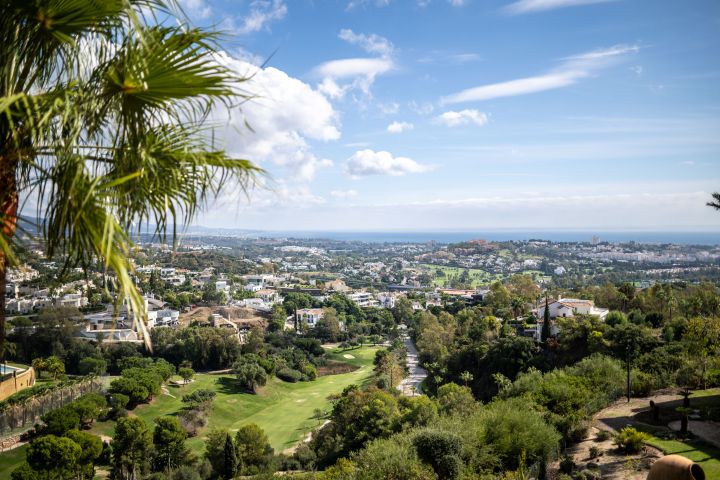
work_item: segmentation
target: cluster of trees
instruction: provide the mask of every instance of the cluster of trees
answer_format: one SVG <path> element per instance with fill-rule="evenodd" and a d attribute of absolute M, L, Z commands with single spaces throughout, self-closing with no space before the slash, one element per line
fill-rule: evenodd
<path fill-rule="evenodd" d="M 103 444 L 100 438 L 81 430 L 90 425 L 94 420 L 105 417 L 109 411 L 107 402 L 104 396 L 94 393 L 82 396 L 61 408 L 51 411 L 42 417 L 43 425 L 39 425 L 32 434 L 36 437 L 29 445 L 25 462 L 11 474 L 12 480 L 68 479 L 91 480 L 95 475 L 95 463 L 103 452 Z"/>
<path fill-rule="evenodd" d="M 486 405 L 477 402 L 468 388 L 451 383 L 442 386 L 433 400 L 427 396 L 401 397 L 373 387 L 364 390 L 354 386 L 347 388 L 335 402 L 328 424 L 318 432 L 309 445 L 298 449 L 294 456 L 295 461 L 304 469 L 325 468 L 324 472 L 311 476 L 318 479 L 422 479 L 497 478 L 503 472 L 532 468 L 537 474 L 554 455 L 559 445 L 560 436 L 531 401 L 524 398 L 498 399 Z"/>
<path fill-rule="evenodd" d="M 232 479 L 240 475 L 253 475 L 263 472 L 273 472 L 274 460 L 274 451 L 270 444 L 267 436 L 263 430 L 255 424 L 249 424 L 241 427 L 233 437 L 228 430 L 218 429 L 209 432 L 206 442 L 205 458 L 211 468 L 211 474 L 206 478 L 219 479 Z"/>
<path fill-rule="evenodd" d="M 176 371 L 175 366 L 164 360 L 159 358 L 154 359 L 146 357 L 129 357 L 121 361 L 121 376 L 111 382 L 109 389 L 114 398 L 128 399 L 124 402 L 131 408 L 139 404 L 148 402 L 156 395 L 160 393 L 162 383 L 168 380 Z"/>

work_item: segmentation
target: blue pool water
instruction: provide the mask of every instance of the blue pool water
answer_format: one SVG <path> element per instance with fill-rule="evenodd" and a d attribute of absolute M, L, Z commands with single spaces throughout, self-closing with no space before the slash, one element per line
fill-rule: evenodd
<path fill-rule="evenodd" d="M 20 370 L 19 368 L 18 368 L 3 364 L 0 364 L 0 374 L 5 374 L 12 373 L 12 372 Z"/>

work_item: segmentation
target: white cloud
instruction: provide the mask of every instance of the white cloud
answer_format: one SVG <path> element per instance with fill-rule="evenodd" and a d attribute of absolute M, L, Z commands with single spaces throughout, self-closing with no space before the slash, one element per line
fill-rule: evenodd
<path fill-rule="evenodd" d="M 640 50 L 638 46 L 619 45 L 610 48 L 597 50 L 565 58 L 563 63 L 555 70 L 542 75 L 475 87 L 452 94 L 441 99 L 441 104 L 452 104 L 487 100 L 504 97 L 522 95 L 561 88 L 574 84 L 580 80 L 591 76 L 601 69 L 609 67 L 630 53 L 634 53 Z"/>
<path fill-rule="evenodd" d="M 269 22 L 283 19 L 287 13 L 287 7 L 284 0 L 255 0 L 250 5 L 251 8 L 249 14 L 243 18 L 242 25 L 237 28 L 237 34 L 247 34 L 259 31 L 266 27 Z"/>
<path fill-rule="evenodd" d="M 387 39 L 381 36 L 374 34 L 357 34 L 350 29 L 342 29 L 337 37 L 354 45 L 357 45 L 367 52 L 373 54 L 377 54 L 383 57 L 391 56 L 394 48 L 392 43 Z"/>
<path fill-rule="evenodd" d="M 407 122 L 401 122 L 393 121 L 387 128 L 387 132 L 396 134 L 415 129 L 414 128 L 414 124 Z"/>
<path fill-rule="evenodd" d="M 359 194 L 358 193 L 357 191 L 353 189 L 348 189 L 350 190 L 334 190 L 330 192 L 330 195 L 335 198 L 343 199 L 355 197 Z"/>
<path fill-rule="evenodd" d="M 448 0 L 448 3 L 453 6 L 456 7 L 461 7 L 467 5 L 469 2 L 469 0 Z"/>
<path fill-rule="evenodd" d="M 212 14 L 212 10 L 205 0 L 183 0 L 179 3 L 183 9 L 190 17 L 195 18 L 208 19 Z"/>
<path fill-rule="evenodd" d="M 356 89 L 367 95 L 370 95 L 370 88 L 377 77 L 394 69 L 394 62 L 388 58 L 347 58 L 323 63 L 314 69 L 313 74 L 323 79 L 318 88 L 321 92 L 331 98 L 342 98 L 350 89 Z M 344 83 L 338 82 L 345 79 Z"/>
<path fill-rule="evenodd" d="M 404 157 L 394 157 L 390 152 L 384 151 L 375 151 L 368 149 L 364 150 L 358 151 L 349 158 L 346 164 L 345 172 L 353 177 L 357 177 L 373 175 L 380 175 L 401 176 L 410 173 L 420 173 L 430 171 L 433 167 L 421 164 L 410 158 Z"/>
<path fill-rule="evenodd" d="M 351 10 L 355 8 L 360 6 L 364 6 L 368 4 L 374 4 L 375 6 L 382 7 L 386 6 L 390 4 L 392 0 L 352 0 L 348 2 L 346 10 Z"/>
<path fill-rule="evenodd" d="M 239 74 L 250 78 L 241 87 L 256 96 L 239 107 L 212 112 L 215 123 L 225 127 L 221 134 L 225 147 L 231 154 L 263 164 L 267 162 L 290 171 L 294 180 L 308 181 L 313 178 L 318 169 L 332 167 L 332 161 L 317 157 L 313 152 L 309 142 L 313 140 L 327 142 L 340 138 L 338 116 L 326 97 L 303 82 L 273 67 L 260 68 L 241 60 L 222 54 L 219 60 Z M 245 126 L 246 120 L 252 131 Z"/>
<path fill-rule="evenodd" d="M 480 127 L 488 123 L 488 115 L 475 109 L 466 109 L 459 111 L 447 111 L 436 117 L 435 121 L 448 127 L 455 127 L 470 124 L 474 124 Z"/>
<path fill-rule="evenodd" d="M 519 0 L 509 5 L 505 8 L 505 12 L 514 15 L 545 11 L 560 8 L 585 5 L 614 2 L 619 0 Z"/>
<path fill-rule="evenodd" d="M 639 77 L 642 76 L 644 70 L 642 66 L 638 65 L 632 67 L 630 67 L 630 70 L 635 73 L 635 75 Z"/>

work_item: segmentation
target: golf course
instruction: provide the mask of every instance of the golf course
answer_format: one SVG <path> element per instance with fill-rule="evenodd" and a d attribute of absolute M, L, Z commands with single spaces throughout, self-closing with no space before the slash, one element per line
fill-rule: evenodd
<path fill-rule="evenodd" d="M 191 383 L 184 385 L 169 385 L 163 388 L 163 393 L 155 397 L 151 403 L 138 406 L 129 414 L 143 419 L 151 425 L 155 418 L 166 415 L 176 415 L 183 410 L 182 396 L 200 389 L 209 389 L 216 392 L 208 426 L 201 430 L 198 436 L 188 439 L 187 444 L 196 454 L 203 455 L 205 433 L 214 428 L 224 428 L 234 432 L 247 423 L 255 423 L 265 431 L 275 451 L 279 453 L 298 444 L 315 428 L 322 424 L 323 420 L 315 415 L 316 410 L 328 411 L 330 404 L 329 395 L 340 393 L 348 385 L 366 383 L 372 375 L 372 364 L 377 347 L 363 347 L 349 350 L 335 349 L 328 351 L 328 358 L 358 367 L 349 373 L 321 376 L 310 382 L 286 383 L 272 376 L 256 395 L 238 390 L 233 374 L 196 374 Z M 26 446 L 0 454 L 0 478 L 9 478 L 10 472 L 24 461 Z M 115 421 L 95 422 L 90 432 L 105 437 L 114 435 Z"/>

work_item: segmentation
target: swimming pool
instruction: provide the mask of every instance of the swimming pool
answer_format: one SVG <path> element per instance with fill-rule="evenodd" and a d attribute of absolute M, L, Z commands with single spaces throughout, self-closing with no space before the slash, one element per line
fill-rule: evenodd
<path fill-rule="evenodd" d="M 18 371 L 22 369 L 14 367 L 4 364 L 0 364 L 0 374 L 7 374 L 15 372 L 13 371 Z"/>

